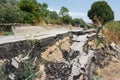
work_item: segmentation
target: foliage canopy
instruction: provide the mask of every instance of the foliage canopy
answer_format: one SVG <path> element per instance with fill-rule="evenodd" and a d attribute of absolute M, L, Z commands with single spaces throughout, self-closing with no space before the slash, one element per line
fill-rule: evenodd
<path fill-rule="evenodd" d="M 62 6 L 59 13 L 61 17 L 62 15 L 62 17 L 70 14 L 68 14 L 69 12 L 69 11 L 66 7 Z"/>
<path fill-rule="evenodd" d="M 114 20 L 114 13 L 111 8 L 107 3 L 108 2 L 102 1 L 97 1 L 99 2 L 94 2 L 91 7 L 91 8 L 88 12 L 88 16 L 94 23 L 98 24 L 102 24 L 102 25 L 109 21 Z"/>

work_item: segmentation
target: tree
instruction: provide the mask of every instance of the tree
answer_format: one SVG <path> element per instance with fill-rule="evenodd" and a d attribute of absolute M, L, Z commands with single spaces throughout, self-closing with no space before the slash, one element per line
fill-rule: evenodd
<path fill-rule="evenodd" d="M 19 15 L 20 13 L 20 12 L 19 8 L 16 7 L 11 5 L 5 5 L 1 7 L 0 12 L 0 23 L 17 23 L 21 22 L 21 17 L 23 17 Z"/>
<path fill-rule="evenodd" d="M 64 16 L 69 15 L 69 13 L 68 15 L 69 11 L 66 7 L 62 6 L 60 10 L 59 15 L 63 17 Z"/>
<path fill-rule="evenodd" d="M 14 5 L 17 4 L 17 0 L 0 0 L 0 4 L 10 4 Z"/>
<path fill-rule="evenodd" d="M 36 21 L 39 22 L 40 20 L 39 21 L 40 13 L 40 9 L 39 2 L 38 4 L 36 0 L 20 0 L 19 3 L 20 10 L 23 11 L 23 15 L 22 13 L 23 17 L 23 21 L 24 23 L 28 23 L 32 24 Z"/>
<path fill-rule="evenodd" d="M 56 11 L 49 11 L 49 17 L 52 19 L 58 19 L 59 16 L 58 15 Z"/>
<path fill-rule="evenodd" d="M 17 1 L 15 0 L 1 0 L 0 3 L 0 24 L 4 25 L 2 26 L 1 25 L 1 30 L 8 31 L 12 30 L 11 29 L 11 26 L 9 25 L 5 25 L 4 24 L 8 23 L 12 24 L 10 23 L 18 23 L 22 22 L 23 18 L 22 20 L 22 16 L 21 14 L 20 16 L 21 12 L 18 6 L 17 5 Z"/>
<path fill-rule="evenodd" d="M 114 13 L 111 8 L 107 3 L 108 2 L 102 1 L 97 1 L 99 2 L 94 2 L 91 7 L 91 8 L 88 12 L 88 16 L 93 22 L 94 23 L 98 25 L 99 27 L 97 32 L 97 36 L 100 31 L 101 33 L 102 28 L 105 23 L 109 21 L 114 20 Z"/>
<path fill-rule="evenodd" d="M 78 18 L 75 18 L 74 20 L 73 18 L 71 22 L 72 26 L 80 26 L 80 23 Z"/>
<path fill-rule="evenodd" d="M 30 13 L 34 13 L 38 8 L 37 1 L 35 0 L 20 0 L 19 5 L 20 9 L 23 11 L 29 12 Z"/>
<path fill-rule="evenodd" d="M 61 19 L 64 24 L 70 24 L 70 23 L 72 19 L 69 15 L 66 15 L 61 18 Z"/>
<path fill-rule="evenodd" d="M 20 16 L 20 12 L 21 14 L 19 7 L 17 5 L 17 0 L 1 0 L 0 3 L 0 9 L 1 7 L 0 12 L 0 23 L 17 23 L 21 22 L 21 17 L 23 16 Z"/>
<path fill-rule="evenodd" d="M 66 7 L 62 6 L 60 10 L 59 14 L 61 17 L 61 19 L 62 23 L 66 24 L 70 24 L 72 18 L 69 16 L 69 11 Z"/>
<path fill-rule="evenodd" d="M 44 4 L 39 4 L 40 12 L 40 16 L 43 18 L 48 16 L 48 12 L 50 11 L 47 10 L 48 6 L 46 3 L 42 3 Z"/>
<path fill-rule="evenodd" d="M 83 19 L 82 18 L 78 19 L 80 18 L 76 18 L 72 20 L 71 23 L 73 26 L 78 26 L 84 28 L 88 27 L 87 26 Z"/>

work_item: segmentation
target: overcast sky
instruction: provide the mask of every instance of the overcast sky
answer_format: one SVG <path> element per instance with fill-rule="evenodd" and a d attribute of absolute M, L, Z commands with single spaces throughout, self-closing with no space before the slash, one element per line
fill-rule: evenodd
<path fill-rule="evenodd" d="M 48 9 L 51 10 L 55 10 L 59 12 L 60 8 L 63 6 L 67 7 L 69 9 L 70 13 L 69 14 L 74 18 L 82 18 L 87 22 L 91 22 L 91 20 L 87 17 L 87 13 L 90 8 L 92 3 L 96 1 L 101 1 L 99 0 L 38 0 L 38 2 L 43 3 L 47 3 L 48 5 Z M 115 20 L 120 20 L 120 0 L 106 0 L 104 1 L 108 1 L 107 2 L 111 7 L 114 12 L 115 18 Z"/>

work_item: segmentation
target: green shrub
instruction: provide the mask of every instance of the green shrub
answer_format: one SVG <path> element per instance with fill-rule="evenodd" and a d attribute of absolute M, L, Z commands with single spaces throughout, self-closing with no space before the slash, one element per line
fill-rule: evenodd
<path fill-rule="evenodd" d="M 78 26 L 84 28 L 88 28 L 88 27 L 85 22 L 82 18 L 78 19 L 80 18 L 76 18 L 71 21 L 72 26 Z"/>
<path fill-rule="evenodd" d="M 32 80 L 36 77 L 38 76 L 35 74 L 39 69 L 38 68 L 38 67 L 33 66 L 33 63 L 30 61 L 26 62 L 21 62 L 19 66 L 18 73 L 18 80 Z"/>
<path fill-rule="evenodd" d="M 98 37 L 94 39 L 94 42 L 96 46 L 99 46 L 100 43 L 105 44 L 106 43 L 104 39 L 99 37 Z"/>
<path fill-rule="evenodd" d="M 5 76 L 3 67 L 0 67 L 0 80 L 6 80 L 6 76 Z"/>
<path fill-rule="evenodd" d="M 111 31 L 114 31 L 118 34 L 120 34 L 120 21 L 112 21 L 108 22 L 105 26 L 105 28 L 106 28 Z"/>
<path fill-rule="evenodd" d="M 66 24 L 70 24 L 70 23 L 72 19 L 69 15 L 66 15 L 62 17 L 61 18 L 62 23 Z"/>
<path fill-rule="evenodd" d="M 6 35 L 12 35 L 14 33 L 7 31 L 2 34 Z"/>

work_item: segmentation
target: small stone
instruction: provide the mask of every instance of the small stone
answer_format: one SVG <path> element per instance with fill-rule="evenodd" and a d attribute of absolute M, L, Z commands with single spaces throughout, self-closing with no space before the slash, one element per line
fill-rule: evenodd
<path fill-rule="evenodd" d="M 100 73 L 100 68 L 98 68 L 96 72 L 98 76 Z"/>
<path fill-rule="evenodd" d="M 89 44 L 88 45 L 92 46 L 93 45 L 95 44 L 91 41 L 87 43 Z"/>
<path fill-rule="evenodd" d="M 59 46 L 59 42 L 56 42 L 56 46 Z"/>
<path fill-rule="evenodd" d="M 3 65 L 5 61 L 6 60 L 0 60 L 0 67 L 3 66 Z"/>
<path fill-rule="evenodd" d="M 83 75 L 81 75 L 79 79 L 79 80 L 83 80 Z"/>
<path fill-rule="evenodd" d="M 17 61 L 13 59 L 12 58 L 12 63 L 11 64 L 16 68 L 18 68 L 18 64 L 19 65 Z"/>
<path fill-rule="evenodd" d="M 100 43 L 98 47 L 97 48 L 99 49 L 103 47 L 104 47 L 104 45 Z"/>
<path fill-rule="evenodd" d="M 116 44 L 112 42 L 111 45 L 112 46 L 116 46 Z"/>
<path fill-rule="evenodd" d="M 112 57 L 112 61 L 114 62 L 118 62 L 118 59 L 114 57 Z"/>
<path fill-rule="evenodd" d="M 10 73 L 8 77 L 12 80 L 15 80 L 15 75 L 12 73 Z"/>

